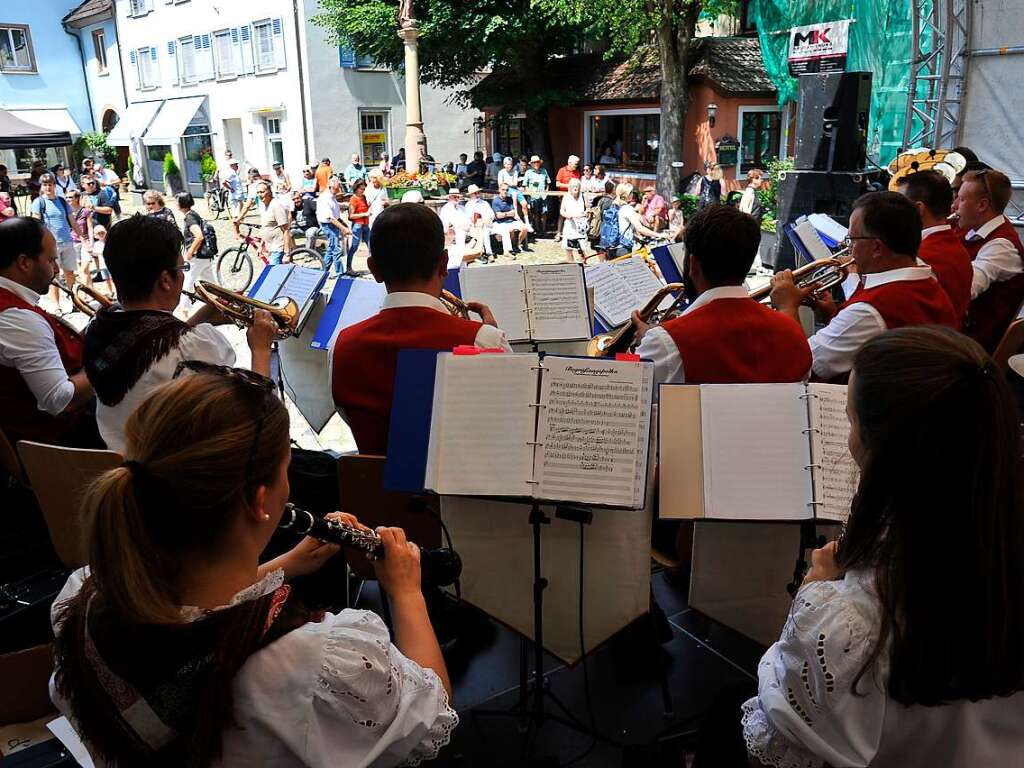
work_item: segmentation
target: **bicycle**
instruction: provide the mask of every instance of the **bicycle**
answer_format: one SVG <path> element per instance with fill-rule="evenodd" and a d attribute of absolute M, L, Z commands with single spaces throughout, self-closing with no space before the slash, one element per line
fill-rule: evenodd
<path fill-rule="evenodd" d="M 265 244 L 262 238 L 252 233 L 259 225 L 241 222 L 239 226 L 248 228 L 240 244 L 226 249 L 217 257 L 214 274 L 217 284 L 229 290 L 241 293 L 246 291 L 252 283 L 256 265 L 250 249 L 255 249 L 256 256 L 266 265 L 270 264 Z M 321 270 L 326 269 L 322 255 L 311 248 L 302 247 L 294 249 L 286 254 L 282 263 L 290 263 L 309 268 Z"/>
<path fill-rule="evenodd" d="M 220 218 L 221 213 L 228 211 L 228 190 L 222 187 L 213 187 L 208 190 L 205 195 L 205 199 L 209 214 L 209 218 L 216 220 Z"/>

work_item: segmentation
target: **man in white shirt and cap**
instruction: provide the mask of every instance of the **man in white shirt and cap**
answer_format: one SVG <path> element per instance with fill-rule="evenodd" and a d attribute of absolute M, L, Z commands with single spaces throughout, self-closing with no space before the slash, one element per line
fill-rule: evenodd
<path fill-rule="evenodd" d="M 492 246 L 490 241 L 491 229 L 494 219 L 494 211 L 490 204 L 482 199 L 482 190 L 476 184 L 470 184 L 466 191 L 468 199 L 465 208 L 469 218 L 471 230 L 471 235 L 479 240 L 487 257 L 493 254 Z"/>

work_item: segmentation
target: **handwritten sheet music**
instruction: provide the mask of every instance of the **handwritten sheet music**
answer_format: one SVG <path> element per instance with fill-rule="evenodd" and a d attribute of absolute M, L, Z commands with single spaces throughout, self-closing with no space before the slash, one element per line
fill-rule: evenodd
<path fill-rule="evenodd" d="M 555 264 L 551 265 L 532 265 L 526 268 L 526 301 L 530 310 L 533 341 L 587 339 L 591 333 L 582 265 L 572 264 Z"/>
<path fill-rule="evenodd" d="M 501 265 L 463 267 L 459 274 L 462 297 L 465 301 L 477 301 L 486 304 L 492 311 L 499 328 L 505 331 L 507 339 L 511 342 L 531 340 L 531 336 L 525 294 L 524 269 L 522 265 L 514 264 Z"/>
<path fill-rule="evenodd" d="M 810 442 L 807 438 L 808 414 L 804 398 L 804 386 L 800 384 L 744 384 L 740 385 L 701 385 L 701 422 L 703 442 L 705 517 L 726 519 L 799 520 L 812 518 L 812 486 Z"/>
<path fill-rule="evenodd" d="M 533 496 L 532 482 L 534 449 L 539 358 L 534 354 L 492 354 L 460 356 L 447 353 L 439 356 L 435 381 L 434 402 L 426 475 L 428 487 L 440 493 L 510 496 Z"/>
<path fill-rule="evenodd" d="M 541 411 L 537 433 L 538 444 L 534 475 L 539 482 L 537 495 L 542 498 L 638 508 L 644 505 L 651 410 L 653 366 L 648 363 L 595 360 L 544 356 L 541 383 Z"/>
<path fill-rule="evenodd" d="M 815 497 L 818 517 L 843 522 L 847 519 L 859 479 L 859 470 L 848 448 L 850 426 L 846 411 L 847 387 L 843 385 L 813 383 L 808 385 L 810 409 L 811 447 L 813 461 L 815 465 L 814 478 Z"/>
<path fill-rule="evenodd" d="M 594 288 L 594 305 L 595 311 L 608 328 L 620 326 L 629 321 L 632 311 L 637 308 L 635 292 L 620 273 L 612 269 L 611 264 L 605 262 L 585 267 L 585 280 L 588 287 Z"/>
<path fill-rule="evenodd" d="M 610 267 L 625 280 L 635 295 L 636 309 L 640 309 L 664 286 L 664 282 L 655 275 L 642 257 L 636 256 L 608 263 Z M 673 300 L 672 296 L 666 296 L 659 305 L 659 309 L 665 309 L 672 304 Z"/>

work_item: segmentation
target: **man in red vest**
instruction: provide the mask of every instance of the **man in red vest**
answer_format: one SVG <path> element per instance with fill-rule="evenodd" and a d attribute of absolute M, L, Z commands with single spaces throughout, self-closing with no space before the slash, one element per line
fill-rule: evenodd
<path fill-rule="evenodd" d="M 813 361 L 812 372 L 820 380 L 840 379 L 848 375 L 854 355 L 867 340 L 889 329 L 915 325 L 936 324 L 957 327 L 957 319 L 949 298 L 937 281 L 931 267 L 918 265 L 917 252 L 920 246 L 922 223 L 916 207 L 906 197 L 894 192 L 873 192 L 860 197 L 854 204 L 846 243 L 861 279 L 860 285 L 837 312 L 830 296 L 817 302 L 817 308 L 830 322 L 809 339 Z M 800 305 L 810 296 L 812 288 L 795 286 L 791 271 L 786 270 L 773 277 L 771 297 L 776 309 L 797 319 Z"/>
<path fill-rule="evenodd" d="M 56 273 L 57 245 L 54 237 L 40 221 L 26 217 L 15 217 L 0 223 L 0 428 L 12 445 L 21 440 L 88 447 L 99 446 L 94 421 L 85 413 L 94 393 L 82 368 L 83 338 L 72 328 L 38 307 L 41 295 L 46 293 Z"/>
<path fill-rule="evenodd" d="M 963 330 L 991 353 L 996 347 L 1007 327 L 1016 315 L 1024 298 L 1024 248 L 1016 231 L 1003 214 L 1011 196 L 1011 185 L 1008 177 L 999 171 L 985 169 L 966 173 L 958 193 L 956 206 L 965 247 L 973 260 L 973 278 L 970 303 Z"/>
<path fill-rule="evenodd" d="M 709 206 L 702 210 L 688 223 L 686 235 L 687 270 L 692 302 L 682 315 L 656 327 L 645 325 L 634 311 L 633 321 L 642 340 L 637 351 L 640 357 L 655 361 L 655 383 L 781 383 L 801 381 L 807 377 L 811 364 L 810 350 L 800 323 L 751 299 L 743 283 L 756 255 L 760 240 L 760 229 L 755 218 L 730 206 Z"/>
<path fill-rule="evenodd" d="M 378 314 L 339 333 L 333 350 L 331 384 L 334 401 L 340 413 L 352 430 L 359 452 L 383 456 L 386 452 L 395 373 L 399 351 L 403 349 L 426 349 L 449 350 L 461 344 L 512 351 L 502 331 L 497 328 L 492 312 L 483 304 L 470 302 L 468 307 L 482 316 L 483 323 L 452 316 L 439 299 L 447 272 L 443 225 L 435 213 L 421 204 L 406 203 L 390 206 L 378 216 L 370 235 L 371 254 L 367 264 L 375 280 L 385 283 L 388 293 Z"/>
<path fill-rule="evenodd" d="M 952 228 L 948 220 L 948 216 L 953 199 L 953 190 L 947 179 L 936 171 L 922 171 L 904 177 L 899 186 L 899 192 L 913 202 L 921 218 L 923 226 L 921 243 L 918 253 L 919 260 L 932 268 L 939 283 L 950 298 L 958 323 L 962 323 L 970 301 L 973 276 L 971 258 L 958 235 Z"/>

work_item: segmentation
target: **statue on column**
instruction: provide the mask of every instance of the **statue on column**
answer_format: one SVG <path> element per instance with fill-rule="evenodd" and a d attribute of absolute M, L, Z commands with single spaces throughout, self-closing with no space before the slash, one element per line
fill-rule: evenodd
<path fill-rule="evenodd" d="M 413 14 L 413 0 L 401 0 L 398 13 L 398 20 L 399 26 L 403 28 L 411 26 L 415 26 L 416 23 Z"/>

